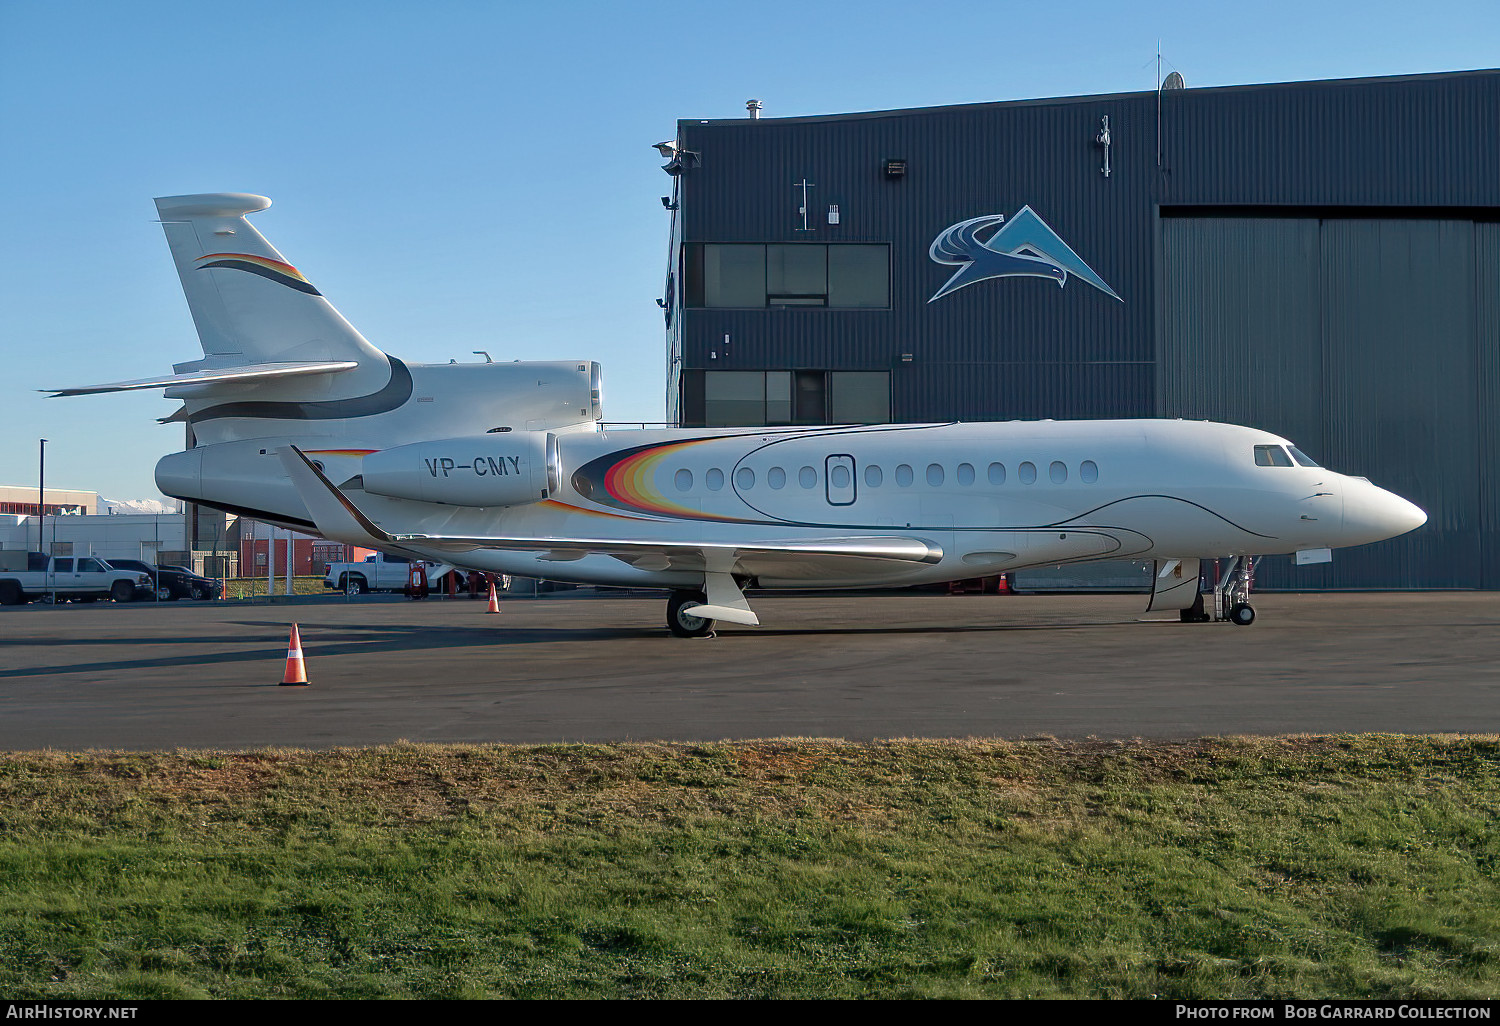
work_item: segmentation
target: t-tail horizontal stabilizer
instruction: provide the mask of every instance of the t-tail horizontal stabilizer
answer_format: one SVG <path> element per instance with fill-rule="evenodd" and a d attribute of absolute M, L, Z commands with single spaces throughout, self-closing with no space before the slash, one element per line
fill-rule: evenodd
<path fill-rule="evenodd" d="M 320 362 L 296 362 L 266 363 L 247 366 L 207 369 L 150 378 L 57 389 L 40 389 L 54 397 L 161 388 L 171 389 L 188 386 L 211 386 L 260 381 L 348 371 L 360 366 L 356 361 L 324 361 Z"/>

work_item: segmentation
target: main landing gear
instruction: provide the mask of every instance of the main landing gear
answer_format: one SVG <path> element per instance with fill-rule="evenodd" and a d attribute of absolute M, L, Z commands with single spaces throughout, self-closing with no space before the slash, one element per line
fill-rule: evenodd
<path fill-rule="evenodd" d="M 704 591 L 698 591 L 685 589 L 674 591 L 669 599 L 667 611 L 667 626 L 674 636 L 690 638 L 712 637 L 717 619 L 754 627 L 759 624 L 758 616 L 751 610 L 743 594 L 743 588 L 749 578 L 735 576 L 727 571 L 710 570 L 704 574 Z"/>
<path fill-rule="evenodd" d="M 1211 614 L 1208 610 L 1203 592 L 1197 594 L 1193 605 L 1180 611 L 1180 620 L 1186 623 L 1209 622 L 1215 619 L 1227 620 L 1235 625 L 1247 626 L 1255 622 L 1256 614 L 1250 603 L 1250 591 L 1254 567 L 1258 559 L 1254 557 L 1240 556 L 1233 559 L 1226 573 L 1213 592 L 1214 608 Z"/>
<path fill-rule="evenodd" d="M 668 602 L 667 613 L 667 626 L 673 635 L 686 638 L 700 638 L 713 636 L 716 621 L 710 618 L 696 616 L 691 612 L 694 608 L 706 605 L 707 599 L 703 592 L 680 590 L 673 592 Z"/>

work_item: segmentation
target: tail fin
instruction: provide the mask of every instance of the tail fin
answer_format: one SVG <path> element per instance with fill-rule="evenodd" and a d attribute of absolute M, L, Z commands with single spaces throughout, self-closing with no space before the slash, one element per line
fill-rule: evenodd
<path fill-rule="evenodd" d="M 205 355 L 204 365 L 278 363 L 297 361 L 355 361 L 366 366 L 386 366 L 385 355 L 360 335 L 298 270 L 287 262 L 243 216 L 268 208 L 272 201 L 258 195 L 225 193 L 157 198 L 156 204 Z"/>

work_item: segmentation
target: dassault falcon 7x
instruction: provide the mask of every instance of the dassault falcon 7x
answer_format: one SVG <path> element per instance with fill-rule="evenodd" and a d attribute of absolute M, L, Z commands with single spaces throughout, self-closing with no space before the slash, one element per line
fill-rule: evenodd
<path fill-rule="evenodd" d="M 1321 468 L 1284 438 L 1250 428 L 1206 422 L 1151 420 L 617 430 L 602 425 L 599 364 L 586 361 L 410 365 L 373 347 L 245 218 L 271 204 L 255 194 L 211 194 L 162 198 L 155 201 L 205 355 L 167 376 L 56 390 L 58 396 L 162 387 L 191 429 L 192 448 L 163 457 L 155 471 L 165 494 L 335 540 L 483 571 L 602 585 L 670 590 L 666 625 L 678 636 L 707 636 L 717 620 L 756 626 L 746 588 L 813 589 L 910 586 L 992 575 L 1032 566 L 1114 559 L 1155 560 L 1150 609 L 1179 609 L 1184 620 L 1205 619 L 1198 561 L 1233 557 L 1214 605 L 1235 623 L 1250 624 L 1249 561 L 1266 553 L 1298 553 L 1302 562 L 1327 560 L 1330 549 L 1387 539 L 1423 525 L 1424 511 L 1365 480 Z"/>

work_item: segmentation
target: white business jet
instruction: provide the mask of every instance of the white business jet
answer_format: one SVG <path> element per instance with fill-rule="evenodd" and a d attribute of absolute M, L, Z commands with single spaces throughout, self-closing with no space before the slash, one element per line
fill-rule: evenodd
<path fill-rule="evenodd" d="M 678 636 L 707 636 L 718 620 L 756 626 L 746 588 L 806 589 L 900 587 L 993 575 L 1028 567 L 1109 559 L 1155 560 L 1150 609 L 1178 609 L 1185 621 L 1205 619 L 1199 560 L 1233 557 L 1214 607 L 1235 624 L 1250 624 L 1250 561 L 1266 553 L 1298 553 L 1300 562 L 1326 561 L 1332 549 L 1390 539 L 1425 523 L 1423 510 L 1366 480 L 1323 469 L 1285 439 L 1263 431 L 1209 422 L 1142 420 L 706 429 L 618 430 L 601 425 L 599 365 L 587 361 L 410 365 L 373 347 L 245 218 L 271 202 L 247 193 L 158 198 L 157 206 L 205 354 L 161 377 L 57 390 L 58 396 L 158 387 L 185 405 L 167 421 L 187 420 L 196 445 L 159 461 L 156 482 L 167 495 L 340 541 L 483 571 L 601 585 L 668 589 L 667 626 Z"/>

